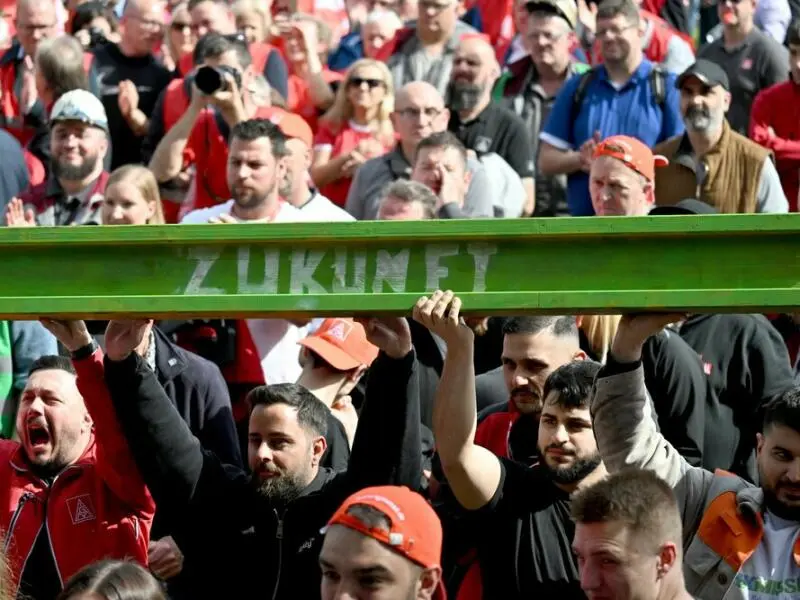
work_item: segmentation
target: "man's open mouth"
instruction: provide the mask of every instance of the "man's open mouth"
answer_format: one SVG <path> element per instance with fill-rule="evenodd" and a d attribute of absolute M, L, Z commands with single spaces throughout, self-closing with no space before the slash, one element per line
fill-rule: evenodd
<path fill-rule="evenodd" d="M 29 443 L 33 448 L 45 446 L 50 443 L 51 438 L 49 433 L 45 427 L 40 425 L 32 425 L 28 427 L 28 437 Z"/>

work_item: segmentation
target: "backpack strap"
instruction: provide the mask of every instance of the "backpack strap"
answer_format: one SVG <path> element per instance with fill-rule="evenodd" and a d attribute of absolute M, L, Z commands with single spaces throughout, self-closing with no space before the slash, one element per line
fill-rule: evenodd
<path fill-rule="evenodd" d="M 650 82 L 656 104 L 658 106 L 663 109 L 666 101 L 666 92 L 667 80 L 666 72 L 661 67 L 654 65 L 650 74 Z"/>
<path fill-rule="evenodd" d="M 595 76 L 597 67 L 594 67 L 581 74 L 579 82 L 573 96 L 570 115 L 570 123 L 574 124 L 579 113 L 589 85 Z"/>

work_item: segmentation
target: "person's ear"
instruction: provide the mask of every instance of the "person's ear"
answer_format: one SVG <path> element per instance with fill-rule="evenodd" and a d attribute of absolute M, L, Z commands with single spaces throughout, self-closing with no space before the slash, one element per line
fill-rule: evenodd
<path fill-rule="evenodd" d="M 321 459 L 325 452 L 327 448 L 327 443 L 325 437 L 321 436 L 314 438 L 312 444 L 312 466 L 316 467 L 319 466 Z"/>
<path fill-rule="evenodd" d="M 152 202 L 147 202 L 147 222 L 149 222 L 154 216 L 156 212 L 156 202 L 154 201 L 150 201 Z"/>
<path fill-rule="evenodd" d="M 681 565 L 677 564 L 678 560 L 678 551 L 675 543 L 671 542 L 667 542 L 662 546 L 660 551 L 657 570 L 658 574 L 658 579 L 663 579 L 673 568 L 681 568 Z"/>
<path fill-rule="evenodd" d="M 762 451 L 765 443 L 765 438 L 763 433 L 758 433 L 756 434 L 757 440 L 757 449 L 756 447 L 757 456 L 761 454 Z"/>
<path fill-rule="evenodd" d="M 727 113 L 730 107 L 732 99 L 732 97 L 731 93 L 726 91 L 724 94 L 723 101 L 722 105 L 725 112 Z"/>
<path fill-rule="evenodd" d="M 581 350 L 577 350 L 573 355 L 573 361 L 586 360 L 588 360 L 588 356 L 585 351 Z"/>
<path fill-rule="evenodd" d="M 418 593 L 417 598 L 427 600 L 429 600 L 433 598 L 438 588 L 442 578 L 442 568 L 437 566 L 424 569 L 421 573 L 418 582 Z"/>

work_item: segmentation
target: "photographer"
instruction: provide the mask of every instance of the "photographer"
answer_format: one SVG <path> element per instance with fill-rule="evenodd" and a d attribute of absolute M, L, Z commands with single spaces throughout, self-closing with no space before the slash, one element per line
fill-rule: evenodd
<path fill-rule="evenodd" d="M 111 166 L 112 170 L 122 165 L 140 162 L 142 138 L 147 131 L 149 118 L 160 94 L 172 78 L 172 74 L 156 60 L 152 52 L 162 40 L 165 14 L 165 5 L 158 0 L 128 0 L 121 20 L 122 32 L 119 44 L 111 43 L 101 44 L 93 49 L 94 59 L 90 74 L 90 83 L 96 85 L 96 93 L 103 103 L 108 117 L 111 138 L 115 146 Z"/>
<path fill-rule="evenodd" d="M 190 208 L 207 208 L 227 201 L 231 196 L 227 185 L 225 169 L 228 151 L 228 134 L 236 124 L 257 116 L 267 118 L 273 109 L 259 110 L 254 91 L 255 76 L 251 66 L 251 58 L 246 43 L 238 38 L 211 33 L 206 35 L 201 42 L 204 46 L 204 66 L 199 68 L 195 75 L 191 90 L 191 102 L 179 121 L 170 129 L 157 145 L 149 165 L 160 184 L 175 178 L 183 169 L 185 155 L 193 155 L 195 170 L 195 196 Z"/>

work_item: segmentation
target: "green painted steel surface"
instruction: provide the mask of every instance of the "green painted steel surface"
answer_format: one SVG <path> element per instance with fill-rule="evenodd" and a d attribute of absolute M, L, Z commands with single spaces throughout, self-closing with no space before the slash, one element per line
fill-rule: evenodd
<path fill-rule="evenodd" d="M 655 310 L 736 311 L 788 309 L 800 305 L 800 215 L 722 215 L 707 217 L 671 217 L 388 222 L 7 229 L 0 230 L 0 254 L 6 275 L 0 290 L 0 318 L 25 318 L 47 315 L 94 317 L 125 314 L 172 316 L 337 315 L 363 313 L 406 313 L 420 295 L 437 287 L 453 289 L 463 297 L 466 311 L 488 314 L 524 312 L 616 312 L 639 309 Z"/>

